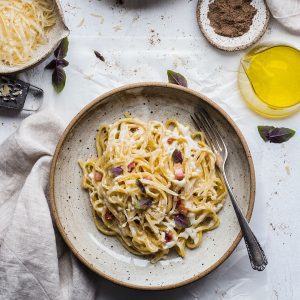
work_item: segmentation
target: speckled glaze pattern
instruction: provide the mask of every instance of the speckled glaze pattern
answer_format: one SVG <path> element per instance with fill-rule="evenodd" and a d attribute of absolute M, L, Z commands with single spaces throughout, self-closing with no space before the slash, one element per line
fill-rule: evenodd
<path fill-rule="evenodd" d="M 206 275 L 223 262 L 233 251 L 241 239 L 240 229 L 234 211 L 228 197 L 220 214 L 221 224 L 217 229 L 204 234 L 203 243 L 199 248 L 192 250 L 187 250 L 186 257 L 182 259 L 172 252 L 167 258 L 155 264 L 151 264 L 148 258 L 135 256 L 127 251 L 115 237 L 109 237 L 104 235 L 97 230 L 93 221 L 88 193 L 81 188 L 81 171 L 77 161 L 95 156 L 95 135 L 100 123 L 111 123 L 122 117 L 125 111 L 144 120 L 154 120 L 165 121 L 169 118 L 176 118 L 182 123 L 194 127 L 189 115 L 199 108 L 205 108 L 212 117 L 223 135 L 229 150 L 229 157 L 227 165 L 227 173 L 242 210 L 249 220 L 253 211 L 255 188 L 255 178 L 253 164 L 248 147 L 242 135 L 234 123 L 224 111 L 206 97 L 186 88 L 170 84 L 158 83 L 139 83 L 118 88 L 99 97 L 89 104 L 74 118 L 65 131 L 59 142 L 52 162 L 50 178 L 50 193 L 52 212 L 59 230 L 67 244 L 78 258 L 90 268 L 102 276 L 116 283 L 134 288 L 145 289 L 165 289 L 177 287 L 189 283 Z"/>
<path fill-rule="evenodd" d="M 31 68 L 35 66 L 47 58 L 58 46 L 61 40 L 69 35 L 69 30 L 66 25 L 64 20 L 63 11 L 60 4 L 59 0 L 49 0 L 55 2 L 57 18 L 56 24 L 51 28 L 47 34 L 48 39 L 47 43 L 38 47 L 33 54 L 31 60 L 24 64 L 19 66 L 12 66 L 4 65 L 0 64 L 0 74 L 11 74 L 23 71 Z"/>
<path fill-rule="evenodd" d="M 214 46 L 222 50 L 229 51 L 235 51 L 244 49 L 249 47 L 260 39 L 266 31 L 269 20 L 269 11 L 264 1 L 258 0 L 252 0 L 251 4 L 257 9 L 257 12 L 253 19 L 252 24 L 248 32 L 243 35 L 239 37 L 232 38 L 223 36 L 216 34 L 211 26 L 208 18 L 209 4 L 213 1 L 209 0 L 198 0 L 198 3 L 196 13 L 198 24 L 203 34 L 210 43 Z"/>

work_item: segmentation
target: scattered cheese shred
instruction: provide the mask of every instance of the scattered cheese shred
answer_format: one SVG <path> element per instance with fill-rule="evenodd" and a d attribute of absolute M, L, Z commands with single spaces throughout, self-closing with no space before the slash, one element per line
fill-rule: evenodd
<path fill-rule="evenodd" d="M 0 0 L 0 63 L 12 66 L 24 64 L 31 59 L 34 50 L 38 48 L 41 44 L 45 44 L 47 41 L 46 33 L 48 29 L 56 23 L 55 8 L 53 0 Z"/>
<path fill-rule="evenodd" d="M 4 84 L 0 89 L 0 96 L 5 97 L 9 95 L 11 90 L 11 88 L 6 84 Z"/>

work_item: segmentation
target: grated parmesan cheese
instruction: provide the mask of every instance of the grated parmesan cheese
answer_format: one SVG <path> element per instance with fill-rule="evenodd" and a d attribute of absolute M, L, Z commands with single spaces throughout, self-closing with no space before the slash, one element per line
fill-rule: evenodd
<path fill-rule="evenodd" d="M 55 9 L 53 0 L 0 0 L 0 63 L 10 65 L 10 66 L 21 65 L 30 60 L 34 51 L 42 44 L 47 43 L 46 31 L 56 23 Z"/>

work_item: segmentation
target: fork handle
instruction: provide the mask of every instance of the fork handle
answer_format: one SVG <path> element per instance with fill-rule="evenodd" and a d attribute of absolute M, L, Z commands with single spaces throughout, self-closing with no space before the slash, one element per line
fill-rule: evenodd
<path fill-rule="evenodd" d="M 235 211 L 243 234 L 249 257 L 251 265 L 254 270 L 263 271 L 268 263 L 266 256 L 261 246 L 257 240 L 241 210 L 238 204 L 230 186 L 225 174 L 223 174 L 228 191 L 233 207 Z"/>

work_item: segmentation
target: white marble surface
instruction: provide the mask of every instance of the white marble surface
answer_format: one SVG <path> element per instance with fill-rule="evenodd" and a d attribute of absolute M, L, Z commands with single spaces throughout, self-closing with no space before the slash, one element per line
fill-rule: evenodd
<path fill-rule="evenodd" d="M 250 111 L 241 100 L 236 85 L 236 76 L 239 60 L 244 52 L 226 53 L 215 49 L 208 44 L 199 31 L 196 21 L 195 12 L 197 0 L 124 0 L 120 6 L 115 1 L 103 0 L 61 0 L 66 19 L 71 32 L 68 58 L 70 65 L 67 69 L 67 83 L 64 91 L 59 95 L 55 94 L 51 85 L 51 74 L 43 69 L 43 65 L 20 76 L 21 78 L 41 87 L 45 90 L 43 109 L 53 109 L 67 122 L 85 105 L 98 95 L 122 84 L 141 81 L 166 81 L 166 69 L 178 70 L 187 77 L 190 87 L 205 94 L 220 105 L 231 115 L 245 135 L 254 157 L 257 180 L 257 197 L 251 225 L 264 246 L 269 259 L 269 264 L 265 272 L 258 273 L 251 270 L 246 258 L 243 242 L 229 259 L 217 270 L 203 280 L 183 288 L 164 292 L 140 292 L 120 287 L 99 278 L 98 299 L 206 299 L 300 299 L 300 287 L 298 283 L 300 275 L 300 228 L 299 224 L 300 166 L 299 154 L 300 146 L 300 114 L 284 120 L 269 120 L 261 118 Z M 264 144 L 256 132 L 256 126 L 266 124 L 289 127 L 297 130 L 297 135 L 285 145 Z M 263 40 L 290 43 L 300 48 L 299 37 L 287 31 L 272 20 Z M 16 129 L 26 114 L 10 114 L 0 111 L 0 142 Z M 106 60 L 105 64 L 96 59 L 93 53 L 93 48 L 102 53 Z"/>

